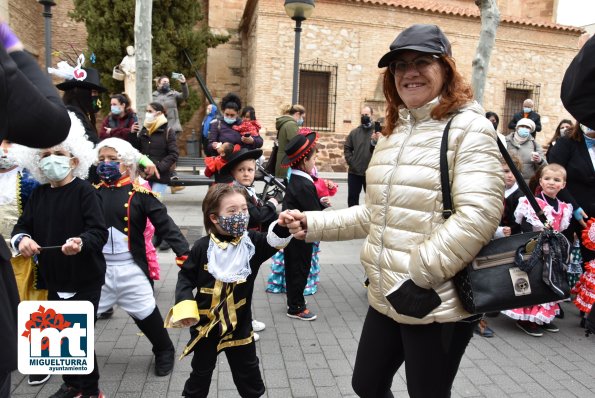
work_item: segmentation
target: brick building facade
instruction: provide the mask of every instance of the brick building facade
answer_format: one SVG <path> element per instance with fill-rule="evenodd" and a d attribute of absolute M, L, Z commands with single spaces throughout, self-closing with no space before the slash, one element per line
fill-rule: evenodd
<path fill-rule="evenodd" d="M 479 11 L 472 0 L 317 0 L 314 15 L 303 23 L 300 57 L 300 101 L 307 105 L 306 125 L 313 127 L 321 132 L 321 170 L 345 170 L 342 147 L 346 134 L 358 124 L 361 105 L 370 104 L 376 108 L 376 116 L 382 116 L 384 102 L 378 60 L 398 33 L 413 23 L 430 23 L 439 25 L 450 39 L 459 70 L 470 80 L 472 60 L 475 54 L 480 28 Z M 209 88 L 217 102 L 229 91 L 239 92 L 245 104 L 253 105 L 264 128 L 263 134 L 274 135 L 274 120 L 281 106 L 290 103 L 293 77 L 294 23 L 285 13 L 282 0 L 201 0 L 208 24 L 213 32 L 231 34 L 230 42 L 208 51 L 207 64 L 203 71 Z M 547 141 L 561 118 L 569 116 L 559 101 L 559 89 L 564 70 L 577 51 L 580 29 L 553 24 L 557 0 L 498 0 L 502 15 L 489 70 L 484 99 L 484 108 L 499 113 L 504 130 L 509 116 L 520 108 L 519 101 L 526 97 L 534 98 L 543 123 L 543 134 L 537 136 L 542 143 Z M 43 62 L 44 37 L 42 7 L 36 0 L 0 0 L 0 13 L 7 17 L 27 48 Z M 73 6 L 71 0 L 60 0 L 52 10 L 53 48 L 71 53 L 70 44 L 79 51 L 86 48 L 86 32 L 83 24 L 72 21 L 67 15 Z M 199 127 L 200 115 L 186 125 L 186 130 Z M 272 138 L 265 141 L 265 150 L 272 146 Z M 54 56 L 53 65 L 59 60 Z"/>

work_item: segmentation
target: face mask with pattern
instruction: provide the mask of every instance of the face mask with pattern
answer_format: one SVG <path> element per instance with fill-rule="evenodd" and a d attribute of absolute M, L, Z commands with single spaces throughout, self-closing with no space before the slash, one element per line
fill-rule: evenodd
<path fill-rule="evenodd" d="M 234 237 L 242 236 L 247 229 L 248 224 L 249 220 L 249 213 L 245 212 L 246 213 L 238 213 L 231 216 L 218 216 L 218 222 L 220 226 L 225 232 Z"/>

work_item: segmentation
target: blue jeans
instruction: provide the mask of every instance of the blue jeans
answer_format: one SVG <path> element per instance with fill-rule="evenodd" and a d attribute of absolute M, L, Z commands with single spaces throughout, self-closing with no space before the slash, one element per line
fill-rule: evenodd
<path fill-rule="evenodd" d="M 151 182 L 150 184 L 153 192 L 161 194 L 161 195 L 164 194 L 167 189 L 168 185 L 156 182 Z"/>

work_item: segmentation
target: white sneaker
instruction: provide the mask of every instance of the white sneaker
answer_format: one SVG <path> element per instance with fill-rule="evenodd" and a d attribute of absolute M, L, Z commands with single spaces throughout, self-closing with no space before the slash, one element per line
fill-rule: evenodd
<path fill-rule="evenodd" d="M 252 327 L 254 332 L 258 332 L 264 330 L 266 326 L 265 323 L 256 320 L 252 320 Z"/>
<path fill-rule="evenodd" d="M 260 339 L 260 337 L 258 333 L 253 333 L 253 337 L 255 342 L 259 341 Z"/>

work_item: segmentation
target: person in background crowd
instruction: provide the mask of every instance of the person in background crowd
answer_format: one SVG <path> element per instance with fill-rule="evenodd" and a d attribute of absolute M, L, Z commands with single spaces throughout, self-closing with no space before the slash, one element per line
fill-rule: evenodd
<path fill-rule="evenodd" d="M 209 144 L 206 148 L 206 153 L 212 156 L 217 156 L 216 150 L 221 143 L 227 142 L 240 145 L 241 148 L 252 149 L 257 149 L 263 146 L 263 139 L 258 133 L 254 134 L 241 132 L 237 129 L 242 123 L 240 116 L 241 102 L 240 98 L 234 93 L 229 93 L 221 100 L 221 109 L 224 116 L 218 117 L 216 121 L 211 122 L 209 136 L 208 140 Z"/>
<path fill-rule="evenodd" d="M 105 282 L 102 288 L 97 312 L 102 313 L 117 304 L 132 317 L 135 323 L 152 344 L 155 357 L 155 375 L 166 376 L 173 370 L 175 349 L 171 340 L 163 325 L 163 318 L 155 301 L 147 258 L 144 233 L 148 218 L 155 227 L 159 235 L 170 243 L 177 256 L 176 263 L 180 266 L 189 254 L 189 245 L 177 226 L 168 214 L 166 208 L 153 192 L 135 183 L 136 165 L 141 154 L 126 141 L 118 138 L 109 138 L 98 144 L 96 160 L 98 163 L 97 172 L 101 180 L 97 187 L 97 193 L 101 200 L 102 208 L 109 234 L 108 242 L 103 246 L 103 253 L 107 265 Z"/>
<path fill-rule="evenodd" d="M 373 109 L 369 106 L 363 106 L 361 112 L 360 125 L 349 133 L 344 144 L 344 156 L 348 166 L 348 207 L 359 205 L 359 197 L 362 189 L 366 192 L 366 171 L 372 155 L 370 148 L 371 142 L 375 133 L 373 119 L 372 121 Z"/>
<path fill-rule="evenodd" d="M 189 97 L 189 90 L 184 76 L 180 74 L 179 81 L 181 85 L 182 91 L 181 93 L 171 89 L 169 77 L 165 76 L 160 76 L 157 80 L 157 90 L 153 92 L 153 102 L 157 102 L 163 105 L 166 110 L 166 116 L 168 125 L 177 136 L 182 132 L 182 128 L 179 117 L 178 105 Z"/>
<path fill-rule="evenodd" d="M 88 140 L 95 144 L 99 141 L 99 137 L 96 127 L 96 114 L 99 110 L 98 104 L 100 104 L 99 98 L 99 94 L 108 90 L 101 85 L 99 73 L 95 68 L 83 68 L 86 72 L 86 76 L 84 80 L 78 80 L 73 77 L 55 86 L 64 92 L 62 99 L 68 110 L 74 112 L 85 128 L 85 132 Z"/>
<path fill-rule="evenodd" d="M 94 308 L 93 315 L 96 319 L 101 290 L 104 281 L 106 265 L 101 249 L 106 244 L 108 236 L 100 201 L 93 187 L 85 180 L 90 166 L 93 161 L 93 144 L 86 139 L 83 126 L 74 113 L 70 112 L 71 126 L 69 134 L 65 141 L 49 148 L 31 151 L 24 165 L 41 184 L 32 193 L 12 232 L 11 246 L 25 258 L 37 256 L 40 267 L 40 273 L 48 287 L 48 301 L 90 301 Z M 94 368 L 90 374 L 64 374 L 62 387 L 49 398 L 103 398 L 103 394 L 99 389 L 99 371 L 96 357 L 94 352 Z M 42 250 L 42 247 L 61 245 L 60 249 Z"/>
<path fill-rule="evenodd" d="M 110 97 L 110 112 L 103 122 L 100 134 L 100 140 L 112 137 L 120 138 L 128 141 L 131 139 L 130 134 L 136 134 L 140 131 L 140 127 L 136 113 L 130 108 L 130 100 L 126 94 L 115 94 Z"/>
<path fill-rule="evenodd" d="M 378 66 L 386 69 L 383 73 L 383 88 L 387 102 L 386 125 L 374 151 L 366 176 L 368 185 L 365 204 L 335 211 L 313 212 L 281 212 L 280 221 L 285 221 L 295 238 L 305 238 L 309 241 L 344 240 L 366 238 L 361 251 L 361 260 L 369 277 L 368 298 L 370 305 L 363 327 L 355 362 L 352 384 L 356 394 L 363 397 L 392 397 L 391 386 L 396 372 L 404 362 L 408 394 L 413 397 L 448 397 L 462 358 L 478 319 L 464 310 L 451 278 L 471 262 L 484 245 L 492 238 L 502 214 L 504 186 L 495 132 L 482 107 L 474 101 L 471 88 L 456 69 L 449 41 L 437 25 L 411 25 L 402 31 L 390 45 L 390 51 L 380 59 Z M 445 221 L 441 204 L 440 149 L 444 128 L 452 117 L 447 151 L 451 155 L 453 214 Z"/>
<path fill-rule="evenodd" d="M 501 133 L 498 129 L 499 125 L 499 117 L 495 112 L 489 111 L 487 111 L 485 116 L 491 122 L 501 141 L 504 145 L 505 147 L 507 146 L 506 141 L 506 136 Z"/>
<path fill-rule="evenodd" d="M 245 106 L 242 110 L 240 114 L 241 118 L 246 121 L 253 121 L 257 120 L 256 117 L 255 112 L 255 108 L 251 106 Z"/>
<path fill-rule="evenodd" d="M 209 104 L 206 108 L 206 115 L 202 123 L 201 127 L 202 133 L 201 137 L 202 143 L 202 149 L 205 156 L 207 156 L 208 138 L 210 128 L 210 124 L 216 120 L 218 109 L 215 104 Z"/>
<path fill-rule="evenodd" d="M 299 128 L 303 126 L 306 111 L 303 105 L 295 104 L 293 105 L 288 105 L 282 108 L 283 115 L 277 118 L 276 119 L 276 125 L 278 146 L 278 153 L 275 171 L 275 176 L 279 178 L 287 178 L 287 169 L 281 167 L 283 156 L 287 143 L 297 135 Z"/>
<path fill-rule="evenodd" d="M 67 111 L 56 89 L 33 57 L 25 51 L 22 43 L 4 20 L 0 17 L 0 86 L 0 141 L 8 140 L 14 143 L 34 147 L 51 147 L 65 140 L 70 129 L 71 121 Z M 17 309 L 19 298 L 15 277 L 10 261 L 12 254 L 5 241 L 11 235 L 0 235 L 0 342 L 0 398 L 10 398 L 11 372 L 17 369 Z"/>
<path fill-rule="evenodd" d="M 535 123 L 530 119 L 523 118 L 518 121 L 515 132 L 506 136 L 506 147 L 509 153 L 518 157 L 522 164 L 521 173 L 528 184 L 538 168 L 547 164 L 541 146 L 537 144 L 531 133 L 535 130 Z"/>
<path fill-rule="evenodd" d="M 508 127 L 511 130 L 515 130 L 519 120 L 523 119 L 523 118 L 532 120 L 535 126 L 535 127 L 531 133 L 532 137 L 535 138 L 537 132 L 541 132 L 542 128 L 540 119 L 540 115 L 534 111 L 534 102 L 530 99 L 526 99 L 523 103 L 523 108 L 521 112 L 515 113 L 511 121 L 509 122 Z"/>
<path fill-rule="evenodd" d="M 571 120 L 567 119 L 562 119 L 559 123 L 552 138 L 549 142 L 544 148 L 546 158 L 549 162 L 549 152 L 550 148 L 556 144 L 557 140 L 570 134 L 573 128 L 573 124 Z"/>

